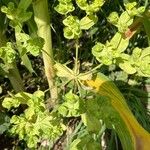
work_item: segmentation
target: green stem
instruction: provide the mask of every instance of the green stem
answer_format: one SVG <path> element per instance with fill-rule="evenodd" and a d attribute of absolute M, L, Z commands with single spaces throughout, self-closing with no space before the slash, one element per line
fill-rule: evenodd
<path fill-rule="evenodd" d="M 9 67 L 13 69 L 9 69 L 9 73 L 7 75 L 10 81 L 12 86 L 16 93 L 23 91 L 24 91 L 24 87 L 23 82 L 21 78 L 17 67 L 15 63 L 11 64 L 11 66 L 12 67 Z"/>
<path fill-rule="evenodd" d="M 78 51 L 79 49 L 78 40 L 76 40 L 75 48 L 76 52 L 75 65 L 75 72 L 77 76 L 78 73 Z"/>
<path fill-rule="evenodd" d="M 55 75 L 53 66 L 54 62 L 53 56 L 52 45 L 51 31 L 50 24 L 50 19 L 49 15 L 48 6 L 47 0 L 36 0 L 34 3 L 33 1 L 34 18 L 38 28 L 38 35 L 44 39 L 45 41 L 45 45 L 44 43 L 43 50 L 45 51 L 42 51 L 43 58 L 45 70 L 45 72 L 48 82 L 50 90 L 51 98 L 51 103 L 54 104 L 56 103 L 57 97 L 57 88 L 54 83 L 54 79 Z"/>

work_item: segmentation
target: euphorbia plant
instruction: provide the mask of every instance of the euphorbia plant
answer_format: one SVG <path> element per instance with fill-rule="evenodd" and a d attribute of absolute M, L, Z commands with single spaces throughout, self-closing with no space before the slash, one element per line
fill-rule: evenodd
<path fill-rule="evenodd" d="M 58 139 L 66 128 L 65 124 L 66 118 L 77 117 L 83 124 L 84 127 L 82 135 L 78 134 L 74 137 L 72 143 L 67 147 L 70 149 L 102 149 L 100 140 L 107 128 L 116 132 L 120 140 L 124 150 L 135 150 L 139 148 L 142 150 L 149 150 L 150 135 L 137 121 L 128 106 L 125 99 L 113 82 L 101 73 L 97 73 L 99 68 L 105 66 L 114 66 L 121 70 L 126 76 L 130 75 L 138 77 L 142 76 L 145 77 L 150 77 L 150 58 L 149 47 L 145 48 L 134 47 L 130 46 L 131 40 L 133 36 L 139 28 L 139 22 L 144 24 L 146 32 L 148 33 L 148 12 L 146 5 L 138 7 L 136 2 L 124 3 L 124 10 L 119 12 L 113 11 L 108 14 L 105 20 L 109 25 L 115 25 L 115 31 L 107 40 L 102 42 L 96 39 L 95 45 L 91 46 L 91 55 L 93 54 L 95 61 L 98 65 L 85 70 L 80 62 L 81 57 L 80 52 L 82 49 L 82 38 L 89 35 L 89 30 L 91 31 L 99 20 L 99 13 L 102 13 L 103 7 L 109 2 L 106 0 L 92 0 L 94 1 L 78 0 L 74 1 L 70 0 L 58 0 L 54 8 L 59 13 L 64 17 L 62 23 L 64 26 L 63 32 L 65 38 L 73 41 L 73 47 L 70 49 L 75 49 L 75 57 L 71 63 L 61 64 L 59 60 L 54 60 L 54 56 L 52 46 L 52 40 L 50 24 L 51 20 L 51 12 L 49 15 L 48 4 L 51 5 L 54 3 L 46 0 L 22 0 L 15 2 L 9 2 L 7 6 L 3 6 L 1 9 L 10 20 L 10 26 L 15 30 L 15 50 L 12 52 L 17 52 L 23 63 L 31 73 L 35 73 L 28 58 L 29 53 L 37 57 L 41 51 L 50 92 L 50 96 L 49 101 L 50 107 L 47 108 L 44 99 L 44 92 L 38 91 L 31 93 L 22 92 L 15 94 L 11 94 L 11 98 L 5 98 L 2 105 L 10 111 L 23 105 L 27 106 L 23 110 L 19 115 L 14 115 L 10 120 L 12 125 L 10 133 L 19 135 L 19 139 L 27 142 L 28 147 L 37 148 L 37 143 L 44 139 L 54 140 Z M 8 42 L 7 46 L 0 48 L 3 50 L 10 49 L 12 43 Z M 29 30 L 29 34 L 25 33 L 23 29 L 24 22 Z M 78 16 L 76 10 L 81 12 Z M 8 63 L 4 57 L 4 62 Z"/>

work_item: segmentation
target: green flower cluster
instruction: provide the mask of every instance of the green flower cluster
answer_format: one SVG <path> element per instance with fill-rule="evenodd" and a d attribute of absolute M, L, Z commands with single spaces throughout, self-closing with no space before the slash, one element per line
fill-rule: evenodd
<path fill-rule="evenodd" d="M 115 64 L 117 65 L 128 74 L 132 74 L 136 73 L 141 76 L 149 77 L 150 75 L 150 47 L 148 47 L 144 49 L 137 48 L 133 49 L 132 55 L 126 54 L 125 51 L 128 46 L 129 42 L 129 40 L 128 39 L 124 39 L 120 33 L 118 31 L 109 43 L 107 40 L 106 44 L 103 44 L 99 42 L 92 48 L 92 53 L 96 58 L 99 62 L 105 65 L 110 65 Z"/>
<path fill-rule="evenodd" d="M 45 105 L 44 102 L 44 92 L 40 91 L 36 91 L 35 93 L 31 94 L 24 92 L 19 93 L 15 95 L 10 98 L 5 98 L 2 104 L 5 109 L 6 107 L 9 111 L 12 108 L 16 108 L 20 106 L 21 104 L 26 105 L 27 105 L 27 107 L 23 113 L 19 115 L 13 115 L 11 119 L 10 120 L 12 127 L 10 131 L 11 133 L 15 135 L 17 134 L 18 135 L 20 140 L 24 140 L 26 141 L 29 148 L 35 148 L 37 144 L 41 140 L 50 139 L 54 140 L 63 133 L 63 130 L 65 127 L 62 123 L 57 113 L 55 112 L 51 112 L 51 113 L 47 110 Z"/>
<path fill-rule="evenodd" d="M 72 91 L 68 92 L 64 97 L 64 102 L 60 105 L 58 109 L 59 113 L 65 117 L 77 117 L 84 113 L 85 111 L 84 104 L 85 106 L 84 101 L 85 100 L 83 100 L 76 95 L 72 93 Z"/>
<path fill-rule="evenodd" d="M 138 8 L 136 7 L 137 5 L 137 3 L 135 2 L 131 3 L 128 3 L 125 5 L 126 9 L 127 10 L 123 12 L 120 16 L 120 18 L 117 12 L 112 12 L 108 17 L 108 21 L 117 27 L 119 32 L 122 33 L 124 33 L 133 22 L 133 20 L 135 16 L 139 16 L 144 13 L 145 9 L 145 8 L 146 7 L 142 6 Z"/>
<path fill-rule="evenodd" d="M 96 12 L 98 12 L 102 6 L 104 4 L 105 0 L 95 0 L 90 4 L 86 1 L 88 0 L 77 0 L 76 3 L 78 7 L 86 12 L 86 16 L 79 20 L 77 16 L 74 16 L 70 15 L 66 17 L 63 21 L 63 23 L 66 27 L 64 29 L 64 37 L 68 39 L 76 39 L 80 38 L 82 34 L 82 30 L 88 30 L 90 28 L 97 22 L 98 18 L 96 15 Z M 59 3 L 55 8 L 56 11 L 61 14 L 66 15 L 70 12 L 74 11 L 75 9 L 75 7 L 73 5 L 71 0 L 67 0 L 63 1 L 64 0 L 59 0 Z"/>
<path fill-rule="evenodd" d="M 2 6 L 1 11 L 6 14 L 9 19 L 11 20 L 10 25 L 14 27 L 18 25 L 20 25 L 24 22 L 25 22 L 31 18 L 32 14 L 32 12 L 27 12 L 25 8 L 23 9 L 21 5 L 20 4 L 18 8 L 16 8 L 14 3 L 13 2 L 9 2 L 7 8 L 6 6 Z M 22 5 L 24 5 L 23 3 Z"/>
<path fill-rule="evenodd" d="M 0 48 L 0 57 L 3 61 L 5 64 L 9 64 L 13 63 L 16 57 L 15 58 L 16 54 L 16 53 L 13 47 L 12 43 L 8 42 L 6 45 L 6 46 Z"/>
<path fill-rule="evenodd" d="M 59 3 L 55 8 L 56 11 L 61 14 L 64 15 L 68 14 L 70 12 L 74 11 L 75 8 L 74 7 L 72 3 L 72 0 L 58 0 L 59 2 Z"/>

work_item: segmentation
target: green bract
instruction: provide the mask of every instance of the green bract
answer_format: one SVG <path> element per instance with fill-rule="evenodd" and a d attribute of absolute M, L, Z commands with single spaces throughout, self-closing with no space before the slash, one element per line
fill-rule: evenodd
<path fill-rule="evenodd" d="M 114 25 L 117 25 L 119 18 L 119 16 L 117 12 L 112 12 L 107 19 L 108 19 L 108 21 Z"/>
<path fill-rule="evenodd" d="M 76 39 L 81 37 L 82 32 L 80 27 L 80 23 L 79 19 L 75 16 L 68 16 L 67 18 L 63 20 L 63 24 L 67 27 L 64 28 L 64 36 L 68 39 Z"/>
<path fill-rule="evenodd" d="M 55 7 L 55 10 L 59 13 L 65 15 L 70 12 L 74 11 L 75 8 L 74 7 L 72 3 L 72 0 L 63 0 L 65 1 L 59 0 L 59 4 Z"/>
<path fill-rule="evenodd" d="M 88 4 L 87 0 L 77 0 L 76 2 L 79 7 L 83 10 L 85 10 L 88 15 L 91 14 L 92 14 L 99 11 L 102 6 L 105 2 L 105 0 L 95 0 L 92 2 L 90 3 L 92 4 Z"/>
<path fill-rule="evenodd" d="M 79 7 L 86 12 L 86 16 L 84 17 L 80 20 L 75 16 L 69 15 L 65 20 L 64 18 L 63 23 L 66 27 L 64 29 L 64 37 L 68 39 L 76 39 L 80 38 L 82 34 L 82 30 L 88 30 L 90 28 L 97 22 L 98 18 L 95 13 L 99 11 L 103 4 L 104 4 L 105 0 L 95 0 L 89 4 L 87 1 L 88 0 L 77 0 L 76 2 Z M 59 2 L 59 3 L 55 8 L 56 11 L 61 14 L 65 15 L 69 13 L 70 12 L 74 11 L 75 8 L 74 7 L 71 0 L 66 0 L 64 1 L 58 0 Z"/>
<path fill-rule="evenodd" d="M 144 6 L 137 8 L 136 7 L 137 3 L 135 2 L 131 3 L 128 3 L 124 6 L 126 6 L 126 11 L 123 12 L 120 16 L 121 17 L 119 17 L 117 12 L 112 12 L 108 17 L 108 21 L 117 27 L 119 32 L 122 33 L 124 33 L 133 22 L 135 16 L 139 16 L 143 14 L 145 10 L 145 7 Z"/>
<path fill-rule="evenodd" d="M 105 45 L 101 43 L 98 42 L 92 49 L 92 53 L 96 58 L 97 60 L 103 64 L 108 65 L 115 64 L 117 65 L 123 70 L 127 73 L 130 74 L 138 73 L 138 75 L 145 76 L 149 76 L 150 74 L 150 56 L 149 47 L 145 49 L 141 50 L 143 49 L 135 48 L 133 51 L 132 55 L 129 55 L 125 53 L 125 51 L 128 46 L 129 40 L 126 38 L 125 40 L 120 33 L 116 33 L 114 37 L 112 38 L 110 42 L 107 41 Z"/>
<path fill-rule="evenodd" d="M 64 98 L 64 103 L 60 105 L 58 109 L 59 113 L 65 117 L 75 117 L 79 116 L 85 112 L 85 110 L 84 101 L 76 95 L 71 92 L 73 91 L 71 91 L 67 93 Z"/>
<path fill-rule="evenodd" d="M 128 13 L 128 11 L 127 13 L 126 11 L 122 13 L 118 21 L 117 28 L 118 26 L 118 31 L 122 33 L 125 33 L 123 32 L 127 31 L 128 27 L 133 23 L 133 17 L 131 17 Z"/>
<path fill-rule="evenodd" d="M 93 26 L 98 20 L 98 17 L 95 15 L 91 15 L 83 17 L 80 21 L 80 28 L 86 30 L 87 30 Z"/>
<path fill-rule="evenodd" d="M 150 76 L 150 51 L 149 53 L 150 48 L 149 47 L 142 50 L 142 49 L 136 47 L 133 51 L 132 55 L 126 55 L 128 54 L 122 56 L 123 61 L 119 64 L 120 68 L 122 69 L 129 74 L 133 74 L 137 72 L 138 75 L 148 77 Z"/>
<path fill-rule="evenodd" d="M 42 38 L 38 37 L 32 38 L 27 34 L 19 32 L 17 32 L 16 35 L 16 39 L 17 47 L 18 47 L 20 51 L 19 51 L 21 56 L 22 56 L 28 52 L 32 54 L 34 56 L 38 56 L 41 51 L 44 44 L 44 40 Z"/>
<path fill-rule="evenodd" d="M 80 137 L 79 137 L 72 142 L 69 148 L 69 150 L 80 150 L 84 149 L 91 150 L 101 150 L 101 146 L 99 142 L 93 138 L 95 137 L 90 134 L 85 134 L 84 136 Z"/>
<path fill-rule="evenodd" d="M 5 47 L 1 47 L 0 50 L 0 57 L 3 61 L 5 64 L 12 64 L 10 63 L 14 62 L 16 53 L 14 49 L 13 48 L 12 42 L 11 44 L 9 41 Z"/>
<path fill-rule="evenodd" d="M 27 42 L 27 45 L 26 46 L 27 52 L 29 52 L 34 56 L 38 56 L 42 49 L 44 44 L 44 40 L 42 38 L 38 37 L 34 38 L 30 38 Z"/>
<path fill-rule="evenodd" d="M 140 15 L 145 11 L 145 7 L 144 6 L 137 8 L 136 9 L 137 3 L 135 2 L 131 2 L 133 3 L 128 3 L 125 5 L 126 9 L 126 10 L 130 16 L 139 16 Z"/>

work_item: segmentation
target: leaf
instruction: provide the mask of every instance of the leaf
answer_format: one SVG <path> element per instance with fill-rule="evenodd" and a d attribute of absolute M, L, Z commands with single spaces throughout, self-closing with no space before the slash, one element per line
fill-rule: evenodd
<path fill-rule="evenodd" d="M 3 90 L 1 85 L 0 88 L 0 94 L 2 94 Z"/>
<path fill-rule="evenodd" d="M 117 32 L 111 40 L 110 43 L 112 45 L 113 49 L 119 52 L 120 53 L 124 52 L 126 49 L 129 43 L 129 39 L 128 38 L 124 39 L 121 34 L 122 33 Z"/>
<path fill-rule="evenodd" d="M 10 123 L 10 118 L 4 113 L 0 112 L 0 134 L 2 134 L 9 129 Z"/>
<path fill-rule="evenodd" d="M 55 8 L 56 11 L 61 14 L 64 15 L 68 14 L 70 12 L 74 11 L 75 8 L 74 7 L 72 3 L 70 2 L 66 3 L 60 2 Z"/>
<path fill-rule="evenodd" d="M 101 148 L 100 143 L 93 138 L 92 135 L 88 134 L 87 134 L 83 136 L 74 140 L 71 144 L 69 148 L 71 150 L 84 150 L 82 149 L 91 150 L 101 150 Z"/>
<path fill-rule="evenodd" d="M 6 46 L 0 48 L 0 57 L 3 61 L 5 64 L 9 64 L 13 63 L 16 57 L 16 53 L 14 49 L 13 50 L 13 46 L 12 43 L 8 42 L 7 41 Z"/>
<path fill-rule="evenodd" d="M 65 117 L 74 117 L 81 116 L 79 115 L 85 112 L 85 106 L 84 101 L 75 94 L 72 93 L 72 91 L 69 91 L 65 96 L 64 98 L 65 102 L 60 105 L 58 109 L 59 113 Z"/>
<path fill-rule="evenodd" d="M 41 98 L 39 99 L 44 99 L 44 92 L 39 90 L 37 91 L 35 91 L 33 95 L 36 97 Z"/>
<path fill-rule="evenodd" d="M 140 149 L 143 150 L 148 150 L 150 146 L 150 134 L 139 124 L 130 110 L 123 96 L 113 82 L 108 79 L 107 77 L 102 74 L 97 74 L 95 77 L 94 75 L 92 80 L 83 81 L 84 84 L 89 87 L 93 88 L 93 91 L 101 96 L 105 96 L 109 98 L 108 100 L 110 101 L 113 108 L 117 113 L 118 111 L 118 116 L 116 119 L 114 126 L 114 130 L 117 132 L 122 144 L 123 149 L 126 150 L 134 150 L 139 148 L 139 142 L 140 144 Z"/>
<path fill-rule="evenodd" d="M 64 28 L 64 37 L 70 39 L 76 39 L 81 37 L 82 31 L 80 27 L 79 20 L 77 16 L 75 16 L 69 15 L 68 17 L 63 20 L 63 24 L 67 27 Z"/>
<path fill-rule="evenodd" d="M 108 17 L 108 19 L 107 17 L 108 22 L 112 23 L 113 25 L 117 25 L 119 18 L 119 16 L 117 12 L 112 12 Z"/>
<path fill-rule="evenodd" d="M 136 73 L 136 69 L 133 67 L 132 66 L 129 62 L 123 62 L 125 63 L 121 63 L 120 62 L 119 67 L 123 70 L 128 74 L 132 74 Z"/>
<path fill-rule="evenodd" d="M 101 55 L 101 53 L 105 47 L 105 45 L 99 42 L 98 42 L 93 46 L 92 50 L 92 54 L 96 57 L 100 57 Z"/>
<path fill-rule="evenodd" d="M 81 29 L 87 30 L 93 26 L 98 20 L 98 17 L 95 15 L 88 15 L 90 16 L 86 16 L 80 20 L 80 25 Z"/>
<path fill-rule="evenodd" d="M 148 40 L 148 43 L 150 47 L 150 27 L 149 29 L 150 23 L 150 19 L 147 17 L 145 17 L 143 21 L 144 28 L 146 32 Z"/>
<path fill-rule="evenodd" d="M 58 63 L 57 62 L 54 66 L 55 70 L 56 68 L 56 73 L 58 77 L 64 77 L 69 79 L 70 80 L 71 80 L 75 78 L 74 75 L 73 71 L 65 65 Z"/>
<path fill-rule="evenodd" d="M 27 44 L 25 48 L 26 48 L 28 52 L 29 52 L 34 56 L 38 56 L 40 52 L 41 51 L 44 44 L 44 40 L 42 38 L 38 37 L 37 38 L 29 39 L 27 42 Z"/>
<path fill-rule="evenodd" d="M 35 71 L 33 69 L 31 62 L 26 54 L 24 54 L 21 58 L 22 62 L 22 66 L 23 65 L 28 69 L 30 73 L 35 73 Z"/>
<path fill-rule="evenodd" d="M 19 9 L 23 9 L 24 11 L 31 5 L 32 1 L 33 0 L 20 0 L 18 7 Z"/>
<path fill-rule="evenodd" d="M 150 47 L 145 48 L 142 52 L 141 57 L 141 59 L 145 59 L 143 58 L 146 57 L 149 55 L 150 57 Z"/>
<path fill-rule="evenodd" d="M 13 98 L 8 98 L 6 97 L 2 103 L 2 105 L 3 107 L 8 109 L 9 111 L 11 108 L 12 107 L 17 107 L 21 104 L 20 103 L 17 99 L 15 102 Z"/>
<path fill-rule="evenodd" d="M 126 30 L 127 32 L 128 27 L 133 23 L 133 18 L 131 18 L 129 14 L 125 11 L 125 12 L 122 13 L 118 21 L 117 27 L 118 27 L 119 32 L 124 33 Z"/>
<path fill-rule="evenodd" d="M 2 6 L 1 11 L 6 14 L 9 19 L 11 20 L 10 24 L 12 27 L 16 27 L 18 25 L 23 24 L 21 23 L 25 22 L 31 18 L 32 14 L 32 12 L 26 12 L 26 9 L 28 9 L 24 7 L 29 7 L 28 6 L 28 2 L 30 3 L 32 2 L 27 1 L 26 5 L 23 7 L 25 8 L 23 8 L 21 3 L 24 1 L 22 0 L 20 3 L 20 7 L 16 8 L 15 9 L 15 4 L 13 2 L 9 2 L 8 5 L 8 7 L 4 6 Z"/>

